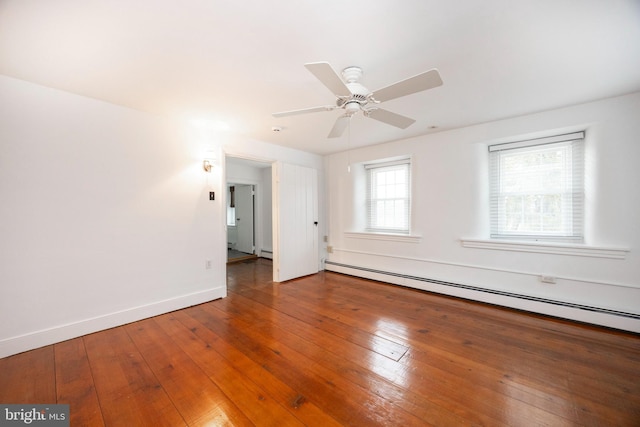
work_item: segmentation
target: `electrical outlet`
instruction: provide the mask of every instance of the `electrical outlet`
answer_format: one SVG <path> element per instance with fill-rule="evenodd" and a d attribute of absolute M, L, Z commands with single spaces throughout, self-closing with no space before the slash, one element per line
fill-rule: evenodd
<path fill-rule="evenodd" d="M 333 253 L 333 247 L 331 246 L 327 246 L 326 251 L 327 249 L 327 253 Z"/>
<path fill-rule="evenodd" d="M 206 260 L 205 267 L 207 269 L 211 269 L 212 265 L 212 261 L 210 260 Z"/>
<path fill-rule="evenodd" d="M 539 278 L 542 283 L 553 284 L 557 283 L 556 282 L 556 278 L 552 276 L 541 275 Z"/>
<path fill-rule="evenodd" d="M 325 235 L 323 238 L 323 240 L 324 242 L 328 242 L 328 236 Z"/>

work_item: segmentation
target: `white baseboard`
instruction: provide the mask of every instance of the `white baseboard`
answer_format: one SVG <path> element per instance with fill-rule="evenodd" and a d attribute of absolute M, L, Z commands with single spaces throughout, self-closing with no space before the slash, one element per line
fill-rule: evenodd
<path fill-rule="evenodd" d="M 52 344 L 129 323 L 221 298 L 226 297 L 226 286 L 203 291 L 151 303 L 63 325 L 53 327 L 21 335 L 0 340 L 0 358 Z"/>
<path fill-rule="evenodd" d="M 542 314 L 597 325 L 638 333 L 640 333 L 640 315 L 633 313 L 618 312 L 610 310 L 558 301 L 505 292 L 500 292 L 475 286 L 445 282 L 366 268 L 353 265 L 347 265 L 328 261 L 326 265 L 326 270 L 379 281 L 476 301 Z"/>

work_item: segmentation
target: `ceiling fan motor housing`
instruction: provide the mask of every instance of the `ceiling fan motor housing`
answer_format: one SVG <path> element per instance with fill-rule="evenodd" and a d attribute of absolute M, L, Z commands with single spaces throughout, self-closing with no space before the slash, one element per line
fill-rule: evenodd
<path fill-rule="evenodd" d="M 359 81 L 363 74 L 362 69 L 359 67 L 355 66 L 351 66 L 344 69 L 343 68 L 342 74 L 343 78 L 347 83 L 351 83 Z"/>
<path fill-rule="evenodd" d="M 359 82 L 363 74 L 362 69 L 355 66 L 345 68 L 342 72 L 342 76 L 348 89 L 349 89 L 352 95 L 348 98 L 338 99 L 337 106 L 345 109 L 346 115 L 351 116 L 361 110 L 369 101 L 370 91 Z"/>

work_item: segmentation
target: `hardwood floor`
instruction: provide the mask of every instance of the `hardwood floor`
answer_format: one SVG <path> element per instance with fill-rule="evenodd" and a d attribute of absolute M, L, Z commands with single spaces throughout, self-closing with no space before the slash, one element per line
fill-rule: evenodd
<path fill-rule="evenodd" d="M 227 252 L 227 264 L 241 262 L 258 258 L 257 254 L 250 254 L 245 252 L 241 252 L 230 248 Z"/>
<path fill-rule="evenodd" d="M 229 297 L 6 358 L 0 360 L 0 403 L 70 403 L 71 426 L 220 425 L 307 426 L 458 426 L 462 425 L 511 426 L 640 426 L 640 336 L 558 320 L 326 272 L 280 284 L 271 282 L 271 261 L 260 259 L 228 266 Z"/>

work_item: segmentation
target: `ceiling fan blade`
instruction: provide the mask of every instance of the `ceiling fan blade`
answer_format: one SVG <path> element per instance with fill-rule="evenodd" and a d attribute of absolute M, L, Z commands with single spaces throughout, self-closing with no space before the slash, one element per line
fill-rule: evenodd
<path fill-rule="evenodd" d="M 328 138 L 333 138 L 341 136 L 349 124 L 350 118 L 349 116 L 346 115 L 338 117 L 331 131 L 328 136 Z"/>
<path fill-rule="evenodd" d="M 351 92 L 349 89 L 340 77 L 334 70 L 328 62 L 318 62 L 314 63 L 308 63 L 304 66 L 329 89 L 333 93 L 338 96 L 343 96 L 347 97 L 351 96 Z"/>
<path fill-rule="evenodd" d="M 366 116 L 399 128 L 404 129 L 406 128 L 415 122 L 415 120 L 392 112 L 387 110 L 376 108 L 377 109 L 372 109 L 367 112 Z"/>
<path fill-rule="evenodd" d="M 373 96 L 376 101 L 382 102 L 408 95 L 436 87 L 444 84 L 437 69 L 433 69 L 398 82 L 378 90 L 373 93 Z"/>
<path fill-rule="evenodd" d="M 282 112 L 273 113 L 272 116 L 276 118 L 309 113 L 324 111 L 331 111 L 337 108 L 338 106 L 328 105 L 326 106 L 322 106 L 302 109 L 286 111 Z"/>

